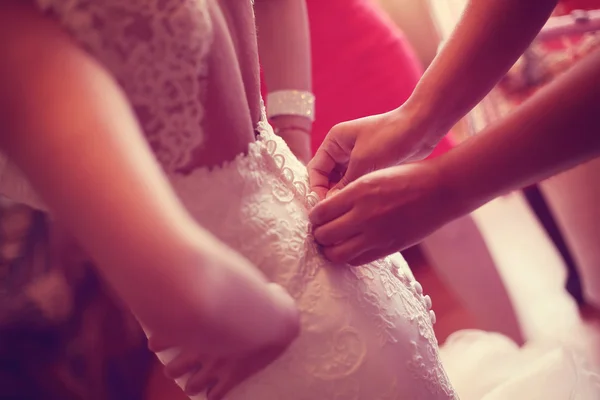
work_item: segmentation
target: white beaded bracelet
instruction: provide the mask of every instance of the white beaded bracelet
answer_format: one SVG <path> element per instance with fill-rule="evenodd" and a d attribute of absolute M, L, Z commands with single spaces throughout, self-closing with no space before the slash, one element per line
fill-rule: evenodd
<path fill-rule="evenodd" d="M 272 92 L 267 95 L 267 117 L 270 119 L 277 116 L 290 115 L 308 118 L 312 123 L 315 118 L 315 97 L 311 92 L 294 90 L 282 90 Z"/>

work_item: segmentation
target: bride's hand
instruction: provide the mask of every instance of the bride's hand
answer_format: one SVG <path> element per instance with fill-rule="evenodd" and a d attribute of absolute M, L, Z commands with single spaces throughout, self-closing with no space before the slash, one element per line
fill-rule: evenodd
<path fill-rule="evenodd" d="M 156 319 L 150 327 L 146 321 L 142 321 L 149 335 L 149 348 L 156 353 L 177 349 L 177 355 L 171 360 L 160 356 L 166 364 L 165 373 L 173 379 L 186 377 L 185 390 L 187 395 L 194 395 L 208 390 L 208 399 L 220 399 L 231 389 L 278 358 L 299 333 L 299 317 L 294 302 L 284 290 L 277 285 L 269 284 L 253 265 L 232 250 L 219 243 L 211 243 L 210 254 L 203 254 L 204 265 L 195 265 L 196 272 L 182 280 L 175 278 L 174 298 L 164 298 L 162 308 L 165 312 Z"/>

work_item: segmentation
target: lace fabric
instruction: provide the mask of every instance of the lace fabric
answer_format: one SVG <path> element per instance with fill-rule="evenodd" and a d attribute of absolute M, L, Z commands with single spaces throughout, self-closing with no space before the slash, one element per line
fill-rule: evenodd
<path fill-rule="evenodd" d="M 189 163 L 192 151 L 200 145 L 204 136 L 201 127 L 204 111 L 203 103 L 208 72 L 206 58 L 212 43 L 212 23 L 204 0 L 36 0 L 43 11 L 52 15 L 101 63 L 113 74 L 125 91 L 141 123 L 146 136 L 158 159 L 168 172 L 185 166 Z"/>
<path fill-rule="evenodd" d="M 187 175 L 172 174 L 171 181 L 181 200 L 202 225 L 254 263 L 272 280 L 285 286 L 296 300 L 302 315 L 302 334 L 285 355 L 270 367 L 234 391 L 230 399 L 298 399 L 453 399 L 457 398 L 440 363 L 437 344 L 432 327 L 431 299 L 423 294 L 421 286 L 405 273 L 406 265 L 400 255 L 356 268 L 333 265 L 322 257 L 312 238 L 307 213 L 319 199 L 310 192 L 306 168 L 295 158 L 283 140 L 273 134 L 268 124 L 261 122 L 258 140 L 250 144 L 246 154 L 216 169 L 201 168 Z"/>

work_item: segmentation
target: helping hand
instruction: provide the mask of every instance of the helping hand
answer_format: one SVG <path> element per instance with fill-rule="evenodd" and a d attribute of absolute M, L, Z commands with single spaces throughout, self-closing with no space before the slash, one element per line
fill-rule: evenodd
<path fill-rule="evenodd" d="M 221 399 L 233 388 L 277 359 L 299 334 L 299 316 L 293 300 L 281 287 L 267 282 L 253 265 L 230 249 L 218 243 L 213 243 L 211 254 L 205 255 L 205 265 L 194 265 L 195 269 L 204 273 L 196 273 L 197 281 L 191 275 L 175 284 L 175 290 L 160 299 L 162 312 L 157 309 L 157 317 L 150 321 L 143 321 L 149 336 L 149 347 L 155 354 L 177 348 L 177 355 L 166 363 L 165 373 L 172 379 L 187 377 L 185 392 L 190 396 L 207 391 L 209 400 Z M 169 285 L 169 279 L 165 279 L 165 285 Z"/>
<path fill-rule="evenodd" d="M 441 138 L 432 139 L 432 136 L 422 123 L 418 123 L 416 115 L 407 105 L 395 110 L 384 114 L 372 116 L 339 124 L 333 127 L 327 136 L 308 166 L 311 189 L 317 193 L 321 198 L 325 198 L 330 190 L 334 192 L 341 189 L 360 177 L 370 172 L 407 162 L 422 160 L 431 153 Z"/>
<path fill-rule="evenodd" d="M 368 174 L 351 183 L 347 187 L 324 200 L 311 211 L 310 218 L 314 228 L 314 239 L 321 245 L 324 255 L 333 262 L 362 265 L 406 248 L 417 243 L 440 226 L 452 219 L 455 208 L 451 206 L 452 198 L 444 186 L 437 168 L 432 160 L 407 165 L 392 167 Z"/>

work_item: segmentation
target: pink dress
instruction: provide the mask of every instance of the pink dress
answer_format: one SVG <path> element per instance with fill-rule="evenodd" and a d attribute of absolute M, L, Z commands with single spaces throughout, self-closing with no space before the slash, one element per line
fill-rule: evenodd
<path fill-rule="evenodd" d="M 313 152 L 317 149 L 330 129 L 337 123 L 389 111 L 397 107 L 407 100 L 422 75 L 422 67 L 411 46 L 403 34 L 373 0 L 307 0 L 312 42 L 313 80 L 313 90 L 316 96 L 316 120 L 313 128 L 312 139 Z M 451 148 L 451 141 L 444 138 L 432 156 L 440 154 Z"/>

